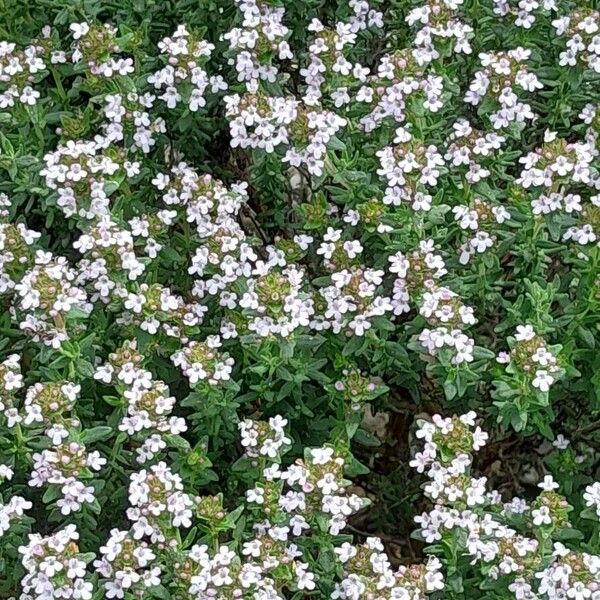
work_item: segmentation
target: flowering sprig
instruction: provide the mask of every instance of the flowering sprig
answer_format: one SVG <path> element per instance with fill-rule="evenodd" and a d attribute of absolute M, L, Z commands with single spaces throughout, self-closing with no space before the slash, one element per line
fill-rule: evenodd
<path fill-rule="evenodd" d="M 528 120 L 534 119 L 535 115 L 529 103 L 520 100 L 520 93 L 525 92 L 533 92 L 544 87 L 534 73 L 529 71 L 525 63 L 531 57 L 531 51 L 520 46 L 507 52 L 487 53 L 481 53 L 480 58 L 483 69 L 476 73 L 465 96 L 465 102 L 477 106 L 482 104 L 481 111 L 485 110 L 484 98 L 489 102 L 489 107 L 485 111 L 494 129 L 501 129 L 506 128 L 513 123 L 523 123 Z"/>
<path fill-rule="evenodd" d="M 21 582 L 24 594 L 32 593 L 38 597 L 43 594 L 49 598 L 60 598 L 65 590 L 74 598 L 82 600 L 91 600 L 93 593 L 93 585 L 86 570 L 86 565 L 91 557 L 80 552 L 78 544 L 79 534 L 75 525 L 67 525 L 66 527 L 47 537 L 36 534 L 30 534 L 28 544 L 20 547 L 19 551 L 22 556 L 21 560 L 26 573 Z"/>
<path fill-rule="evenodd" d="M 25 106 L 34 106 L 40 97 L 40 92 L 34 88 L 33 84 L 47 74 L 47 67 L 44 60 L 44 47 L 38 42 L 21 49 L 13 42 L 1 41 L 0 46 L 0 109 L 13 108 L 17 102 Z"/>
<path fill-rule="evenodd" d="M 174 109 L 180 102 L 185 102 L 191 112 L 195 112 L 206 105 L 206 95 L 208 90 L 213 94 L 228 87 L 220 75 L 209 75 L 204 67 L 214 49 L 214 45 L 200 38 L 181 24 L 170 37 L 163 38 L 158 44 L 165 66 L 148 77 L 148 81 L 160 95 L 157 96 L 170 109 Z"/>
<path fill-rule="evenodd" d="M 71 24 L 70 29 L 74 39 L 71 55 L 71 59 L 73 63 L 82 65 L 83 69 L 94 77 L 109 79 L 113 77 L 130 75 L 135 69 L 132 57 L 120 57 L 121 48 L 118 38 L 118 31 L 113 25 L 106 23 L 105 24 L 81 22 Z"/>
<path fill-rule="evenodd" d="M 553 23 L 557 35 L 566 37 L 566 50 L 560 53 L 559 65 L 572 67 L 579 64 L 596 72 L 600 72 L 600 54 L 598 45 L 599 41 L 597 33 L 599 29 L 600 13 L 592 9 L 577 10 L 570 14 L 558 17 Z"/>

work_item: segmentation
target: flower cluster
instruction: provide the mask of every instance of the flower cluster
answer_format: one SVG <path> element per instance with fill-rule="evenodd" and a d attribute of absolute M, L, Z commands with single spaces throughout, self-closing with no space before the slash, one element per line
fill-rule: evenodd
<path fill-rule="evenodd" d="M 65 258 L 37 249 L 30 268 L 23 275 L 19 282 L 15 284 L 12 311 L 16 318 L 20 318 L 19 327 L 31 335 L 34 341 L 40 341 L 54 348 L 60 347 L 62 343 L 68 339 L 68 319 L 88 314 L 91 309 L 85 290 L 76 284 L 76 273 Z"/>
<path fill-rule="evenodd" d="M 153 108 L 156 97 L 148 92 L 142 95 L 132 92 L 125 94 L 107 94 L 104 99 L 105 103 L 103 111 L 106 121 L 103 125 L 103 139 L 97 138 L 102 144 L 107 145 L 123 143 L 126 149 L 134 152 L 140 150 L 147 155 L 156 144 L 158 135 L 166 133 L 165 121 L 160 117 L 152 117 L 148 111 Z M 132 164 L 131 169 L 135 171 L 136 167 Z"/>
<path fill-rule="evenodd" d="M 8 221 L 0 223 L 0 294 L 13 289 L 20 280 L 28 266 L 33 262 L 33 252 L 35 248 L 36 241 L 41 237 L 40 233 L 29 229 L 22 223 L 15 224 Z M 8 216 L 11 205 L 9 198 L 4 194 L 0 194 L 0 218 L 4 221 Z"/>
<path fill-rule="evenodd" d="M 117 287 L 120 274 L 125 272 L 129 280 L 135 280 L 143 274 L 145 265 L 136 258 L 134 247 L 134 240 L 130 231 L 121 228 L 106 216 L 100 218 L 96 224 L 74 242 L 73 246 L 87 258 L 79 263 L 84 281 L 89 277 L 95 282 L 95 287 L 101 297 L 107 297 L 111 288 L 113 291 Z"/>
<path fill-rule="evenodd" d="M 31 509 L 33 505 L 30 501 L 20 496 L 15 495 L 10 498 L 6 504 L 3 504 L 0 497 L 0 539 L 10 529 L 14 522 L 22 520 L 26 511 Z M 12 479 L 14 473 L 12 469 L 6 465 L 0 463 L 0 481 L 8 480 Z"/>
<path fill-rule="evenodd" d="M 556 355 L 561 348 L 556 346 L 550 347 L 541 336 L 537 335 L 531 325 L 519 325 L 513 339 L 509 338 L 511 348 L 509 353 L 503 352 L 498 355 L 497 359 L 499 363 L 507 365 L 506 372 L 523 379 L 525 384 L 537 389 L 541 392 L 548 392 L 549 388 L 562 373 Z"/>
<path fill-rule="evenodd" d="M 164 102 L 169 109 L 174 109 L 180 102 L 185 102 L 191 112 L 195 112 L 206 105 L 206 91 L 210 90 L 213 94 L 228 87 L 221 76 L 209 76 L 203 67 L 215 46 L 204 40 L 199 38 L 184 25 L 180 25 L 172 35 L 161 40 L 158 45 L 160 51 L 166 65 L 148 77 L 148 81 L 159 92 L 163 92 L 157 97 Z"/>
<path fill-rule="evenodd" d="M 248 93 L 243 96 L 236 94 L 226 97 L 226 113 L 230 121 L 231 143 L 233 147 L 250 148 L 258 148 L 270 153 L 275 151 L 280 145 L 288 147 L 282 160 L 294 167 L 304 166 L 310 174 L 319 176 L 323 173 L 327 145 L 339 130 L 346 125 L 346 120 L 334 112 L 305 106 L 292 98 L 270 97 L 260 93 L 254 94 Z"/>
<path fill-rule="evenodd" d="M 444 159 L 454 167 L 469 167 L 464 176 L 468 184 L 475 184 L 491 175 L 487 165 L 502 147 L 507 138 L 494 132 L 485 132 L 475 129 L 467 119 L 458 119 L 453 125 L 453 131 L 450 136 Z"/>
<path fill-rule="evenodd" d="M 113 529 L 105 545 L 100 547 L 101 558 L 93 562 L 98 574 L 104 579 L 103 586 L 107 598 L 124 598 L 126 593 L 136 593 L 141 594 L 145 589 L 159 584 L 160 568 L 152 566 L 156 556 L 146 543 L 135 539 L 126 531 Z"/>
<path fill-rule="evenodd" d="M 432 198 L 431 189 L 436 186 L 440 173 L 440 166 L 444 165 L 444 160 L 441 155 L 433 145 L 426 146 L 418 141 L 404 128 L 397 128 L 395 141 L 400 143 L 396 146 L 385 148 L 377 153 L 382 167 L 377 172 L 387 180 L 387 186 L 383 200 L 385 204 L 398 205 L 403 202 L 410 204 L 414 210 L 422 210 L 426 211 L 431 208 Z"/>
<path fill-rule="evenodd" d="M 381 13 L 370 8 L 366 1 L 349 2 L 354 12 L 347 22 L 337 21 L 335 29 L 327 28 L 318 18 L 313 18 L 308 28 L 315 35 L 309 48 L 309 64 L 301 71 L 307 86 L 303 101 L 308 105 L 313 106 L 318 105 L 323 98 L 328 96 L 338 110 L 352 101 L 350 92 L 365 83 L 370 70 L 357 62 L 353 63 L 346 57 L 357 40 L 357 32 L 362 29 L 381 26 Z"/>
<path fill-rule="evenodd" d="M 21 582 L 24 595 L 30 595 L 37 598 L 72 598 L 76 600 L 91 600 L 93 593 L 93 585 L 87 577 L 86 564 L 86 556 L 81 553 L 78 546 L 79 534 L 74 524 L 66 527 L 47 537 L 36 534 L 30 534 L 28 544 L 19 548 L 19 552 L 22 556 L 21 561 L 26 573 Z"/>
<path fill-rule="evenodd" d="M 38 382 L 27 389 L 23 407 L 23 414 L 19 416 L 17 422 L 21 422 L 25 425 L 35 425 L 40 422 L 46 429 L 45 433 L 54 443 L 58 443 L 69 436 L 68 429 L 80 427 L 80 421 L 75 417 L 70 416 L 70 412 L 74 409 L 81 387 L 70 382 L 48 382 L 42 383 Z"/>
<path fill-rule="evenodd" d="M 375 594 L 379 597 L 389 599 L 397 598 L 416 599 L 425 597 L 429 594 L 444 588 L 443 576 L 440 571 L 441 562 L 433 557 L 426 565 L 401 566 L 397 570 L 393 570 L 388 558 L 384 552 L 384 546 L 379 538 L 368 538 L 364 544 L 357 546 L 346 543 L 335 551 L 344 566 L 344 578 L 337 586 L 331 598 L 345 600 L 367 598 Z"/>
<path fill-rule="evenodd" d="M 343 369 L 341 378 L 337 380 L 333 386 L 336 392 L 343 395 L 345 403 L 349 411 L 356 412 L 362 411 L 366 403 L 371 400 L 386 392 L 386 387 L 383 382 L 374 378 L 370 378 L 356 369 Z"/>
<path fill-rule="evenodd" d="M 271 6 L 267 3 L 254 0 L 235 0 L 242 17 L 241 27 L 235 27 L 223 35 L 223 39 L 228 42 L 235 59 L 231 59 L 231 64 L 235 63 L 237 74 L 237 80 L 244 83 L 249 92 L 257 92 L 260 81 L 275 82 L 278 72 L 277 66 L 272 64 L 273 57 L 283 60 L 292 59 L 293 55 L 288 42 L 289 30 L 283 22 L 285 10 L 281 7 Z"/>
<path fill-rule="evenodd" d="M 435 254 L 433 240 L 421 241 L 418 249 L 407 255 L 398 252 L 389 257 L 390 266 L 389 271 L 397 275 L 394 285 L 394 314 L 400 314 L 410 310 L 410 300 L 417 301 L 420 307 L 420 313 L 434 329 L 426 328 L 419 334 L 419 341 L 431 356 L 435 356 L 443 349 L 449 350 L 452 364 L 459 364 L 473 360 L 474 341 L 463 332 L 464 327 L 474 324 L 475 320 L 472 308 L 464 305 L 458 296 L 447 287 L 439 286 L 437 282 L 447 273 L 444 261 L 440 255 Z"/>
<path fill-rule="evenodd" d="M 14 107 L 16 102 L 26 106 L 34 106 L 41 95 L 33 86 L 34 83 L 45 75 L 47 67 L 44 61 L 44 47 L 38 42 L 21 49 L 14 43 L 3 41 L 0 44 L 0 108 L 5 109 Z"/>
<path fill-rule="evenodd" d="M 33 468 L 29 484 L 33 487 L 40 487 L 46 484 L 56 486 L 60 491 L 61 496 L 56 503 L 63 515 L 67 515 L 73 512 L 80 510 L 83 504 L 90 504 L 95 501 L 94 490 L 93 486 L 86 486 L 83 480 L 89 479 L 92 475 L 92 471 L 99 471 L 106 462 L 105 458 L 101 457 L 98 451 L 88 452 L 83 444 L 73 441 L 54 444 L 52 448 L 33 455 Z"/>
<path fill-rule="evenodd" d="M 211 385 L 218 385 L 229 380 L 235 360 L 219 350 L 222 344 L 221 340 L 218 335 L 208 337 L 205 342 L 191 341 L 181 350 L 172 355 L 172 360 L 175 365 L 181 367 L 184 374 L 188 379 L 191 385 L 195 385 L 201 381 L 206 381 Z"/>
<path fill-rule="evenodd" d="M 121 50 L 118 39 L 118 30 L 112 25 L 108 23 L 101 24 L 95 23 L 80 22 L 71 24 L 70 28 L 74 40 L 71 57 L 73 63 L 82 65 L 84 70 L 88 71 L 93 76 L 98 77 L 109 78 L 128 75 L 134 72 L 133 58 L 117 56 Z"/>
<path fill-rule="evenodd" d="M 487 53 L 481 53 L 480 58 L 483 69 L 476 73 L 465 96 L 465 102 L 477 106 L 481 104 L 484 99 L 489 100 L 497 107 L 489 116 L 490 121 L 495 129 L 503 129 L 514 123 L 523 123 L 528 120 L 533 120 L 535 116 L 530 104 L 521 100 L 519 96 L 521 92 L 533 92 L 544 87 L 534 73 L 530 72 L 524 63 L 531 57 L 531 51 L 522 47 L 518 47 L 507 52 Z"/>
<path fill-rule="evenodd" d="M 55 151 L 49 153 L 44 157 L 45 167 L 41 172 L 47 186 L 56 196 L 56 203 L 68 218 L 75 216 L 85 219 L 96 219 L 109 214 L 110 195 L 110 183 L 121 178 L 134 175 L 137 171 L 134 165 L 124 160 L 119 151 L 115 152 L 103 149 L 103 140 L 89 141 L 80 140 L 57 146 Z"/>
<path fill-rule="evenodd" d="M 382 57 L 378 65 L 377 70 L 359 90 L 355 100 L 360 104 L 372 105 L 371 110 L 358 121 L 366 132 L 372 132 L 390 120 L 399 124 L 405 123 L 407 116 L 407 104 L 413 105 L 416 100 L 429 113 L 436 113 L 442 108 L 443 79 L 432 70 L 426 69 L 431 58 L 418 49 L 412 50 L 400 50 Z"/>
<path fill-rule="evenodd" d="M 521 27 L 525 29 L 531 29 L 537 19 L 559 9 L 555 0 L 494 0 L 494 13 L 501 17 L 509 17 L 517 27 Z"/>
<path fill-rule="evenodd" d="M 241 438 L 241 443 L 247 456 L 257 458 L 261 456 L 265 456 L 272 459 L 277 457 L 285 447 L 289 445 L 292 441 L 285 435 L 285 427 L 287 424 L 287 420 L 280 417 L 273 417 L 267 422 L 254 421 L 249 418 L 239 422 L 239 427 Z"/>
<path fill-rule="evenodd" d="M 469 41 L 473 33 L 473 28 L 463 22 L 457 15 L 457 10 L 463 2 L 462 0 L 429 0 L 428 2 L 411 10 L 405 19 L 410 26 L 417 24 L 420 28 L 414 39 L 414 45 L 418 47 L 421 56 L 431 60 L 438 59 L 445 46 L 449 46 L 445 40 L 451 40 L 451 52 L 470 54 L 472 49 Z"/>
<path fill-rule="evenodd" d="M 458 205 L 452 208 L 455 219 L 462 230 L 473 236 L 461 246 L 459 260 L 460 264 L 467 264 L 474 255 L 481 254 L 493 247 L 497 239 L 495 233 L 497 224 L 501 224 L 510 219 L 510 214 L 503 206 L 493 206 L 489 203 L 479 198 L 475 198 L 471 207 L 464 205 Z"/>
<path fill-rule="evenodd" d="M 318 290 L 324 303 L 322 315 L 318 310 L 313 326 L 316 330 L 330 329 L 335 333 L 342 331 L 361 336 L 372 327 L 371 319 L 383 315 L 392 310 L 392 304 L 388 298 L 377 294 L 378 287 L 382 284 L 384 272 L 380 269 L 366 268 L 355 266 L 348 269 L 343 269 L 332 274 L 331 277 L 333 284 Z M 351 248 L 345 252 L 354 252 Z"/>
<path fill-rule="evenodd" d="M 600 14 L 597 10 L 585 9 L 575 11 L 568 15 L 557 18 L 553 23 L 557 35 L 567 37 L 566 48 L 560 55 L 559 65 L 572 67 L 580 63 L 584 67 L 600 73 L 600 38 L 598 34 L 600 30 Z"/>
<path fill-rule="evenodd" d="M 176 398 L 170 394 L 168 386 L 162 381 L 154 379 L 151 372 L 144 368 L 142 364 L 144 357 L 137 349 L 135 340 L 126 342 L 114 352 L 110 354 L 107 362 L 98 366 L 94 374 L 95 379 L 116 388 L 126 408 L 126 412 L 121 419 L 119 430 L 126 433 L 140 443 L 136 450 L 138 463 L 143 463 L 155 458 L 167 445 L 163 438 L 165 434 L 177 435 L 187 430 L 187 425 L 184 419 L 172 414 L 176 404 Z"/>

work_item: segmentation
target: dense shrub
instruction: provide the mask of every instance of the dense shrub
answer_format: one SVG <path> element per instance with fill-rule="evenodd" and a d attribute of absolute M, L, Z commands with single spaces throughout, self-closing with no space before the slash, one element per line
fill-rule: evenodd
<path fill-rule="evenodd" d="M 0 28 L 0 322 L 0 598 L 302 599 L 600 599 L 600 243 L 600 14 L 591 3 L 562 0 L 304 0 L 29 0 L 5 0 Z"/>

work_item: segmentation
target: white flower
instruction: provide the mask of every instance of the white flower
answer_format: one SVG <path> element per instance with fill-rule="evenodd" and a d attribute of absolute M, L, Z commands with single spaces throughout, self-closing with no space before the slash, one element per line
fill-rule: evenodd
<path fill-rule="evenodd" d="M 538 484 L 538 487 L 545 491 L 551 491 L 559 488 L 558 482 L 557 484 L 551 475 L 546 475 L 543 480 L 543 481 Z"/>
<path fill-rule="evenodd" d="M 538 370 L 535 372 L 535 376 L 531 384 L 538 389 L 543 392 L 548 392 L 551 384 L 554 382 L 554 378 L 545 370 Z"/>
<path fill-rule="evenodd" d="M 69 27 L 72 33 L 75 40 L 77 40 L 84 36 L 88 33 L 90 29 L 89 25 L 85 21 L 80 23 L 72 23 Z"/>
<path fill-rule="evenodd" d="M 516 341 L 529 341 L 535 337 L 535 333 L 531 325 L 517 325 L 517 332 L 515 336 Z"/>
<path fill-rule="evenodd" d="M 562 434 L 558 434 L 552 444 L 556 448 L 560 450 L 564 450 L 570 445 L 570 441 Z"/>

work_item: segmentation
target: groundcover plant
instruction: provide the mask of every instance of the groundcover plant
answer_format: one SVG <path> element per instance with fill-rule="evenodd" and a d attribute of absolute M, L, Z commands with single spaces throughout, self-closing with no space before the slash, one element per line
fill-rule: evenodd
<path fill-rule="evenodd" d="M 0 599 L 346 599 L 351 600 L 600 599 L 600 11 L 590 0 L 5 0 L 0 9 Z"/>

